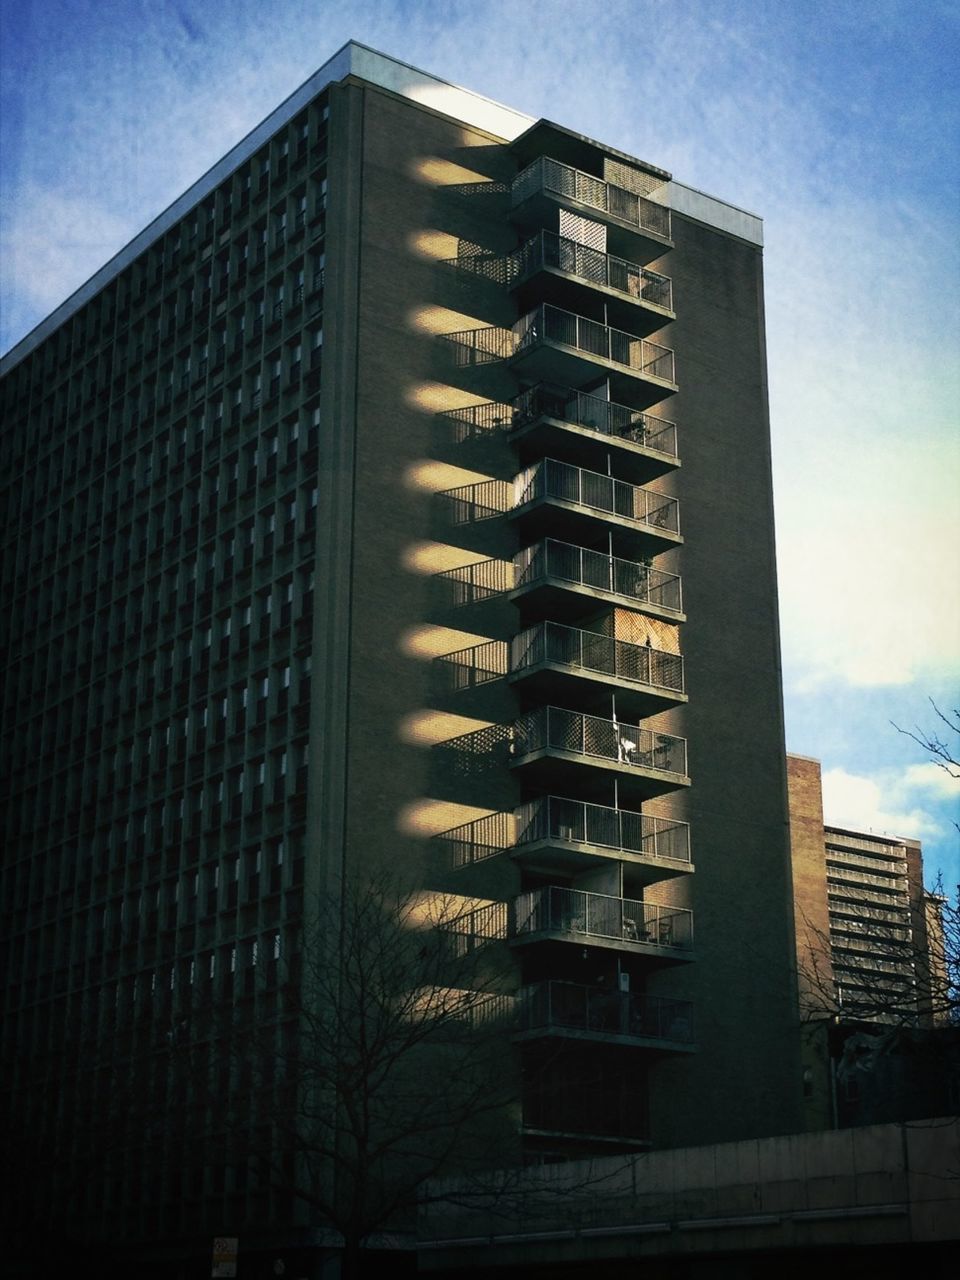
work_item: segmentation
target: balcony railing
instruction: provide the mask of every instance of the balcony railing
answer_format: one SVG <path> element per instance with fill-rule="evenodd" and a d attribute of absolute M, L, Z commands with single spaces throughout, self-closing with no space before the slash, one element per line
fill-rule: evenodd
<path fill-rule="evenodd" d="M 434 660 L 438 667 L 448 678 L 450 687 L 454 692 L 476 687 L 505 676 L 508 670 L 508 642 L 494 640 L 441 655 Z"/>
<path fill-rule="evenodd" d="M 652 771 L 671 775 L 685 783 L 687 762 L 686 739 L 648 730 L 632 722 L 622 722 L 551 706 L 537 708 L 520 716 L 514 723 L 495 723 L 436 744 L 435 749 L 448 757 L 450 774 L 456 777 L 477 777 L 500 773 L 504 766 L 525 764 L 524 758 L 540 751 L 565 753 L 588 762 L 609 762 L 646 774 Z"/>
<path fill-rule="evenodd" d="M 512 589 L 516 575 L 515 567 L 510 562 L 496 559 L 486 559 L 440 572 L 436 575 L 439 579 L 452 584 L 454 606 L 460 607 L 490 599 L 503 594 Z"/>
<path fill-rule="evenodd" d="M 599 512 L 607 513 L 669 532 L 679 533 L 679 502 L 674 498 L 595 472 L 548 458 L 535 464 L 516 477 L 514 503 L 517 507 L 544 498 L 572 502 Z"/>
<path fill-rule="evenodd" d="M 610 515 L 658 530 L 679 534 L 679 503 L 676 499 L 606 475 L 547 457 L 518 475 L 512 483 L 500 480 L 481 481 L 441 492 L 439 496 L 451 505 L 451 517 L 455 525 L 477 523 L 542 499 L 552 499 L 575 504 L 590 511 Z"/>
<path fill-rule="evenodd" d="M 488 402 L 445 411 L 444 415 L 458 424 L 458 438 L 461 442 L 473 438 L 481 438 L 490 433 L 522 428 L 541 417 L 547 417 L 606 436 L 620 438 L 661 453 L 671 458 L 677 458 L 677 428 L 673 422 L 574 389 L 551 390 L 543 386 L 536 386 L 522 393 L 512 403 Z"/>
<path fill-rule="evenodd" d="M 560 270 L 588 284 L 604 287 L 624 294 L 630 298 L 672 311 L 672 282 L 670 278 L 649 270 L 632 261 L 617 257 L 551 231 L 542 230 L 510 254 L 496 254 L 481 252 L 466 253 L 447 261 L 448 265 L 462 272 L 488 280 L 503 287 L 508 287 L 539 270 L 549 268 Z"/>
<path fill-rule="evenodd" d="M 693 940 L 693 913 L 686 909 L 656 905 L 637 900 L 551 885 L 520 894 L 512 903 L 509 924 L 509 937 L 514 938 L 543 933 L 558 933 L 571 936 L 575 942 L 590 938 L 623 941 L 677 949 L 691 948 Z"/>
<path fill-rule="evenodd" d="M 544 268 L 552 268 L 563 271 L 588 283 L 619 291 L 632 298 L 672 311 L 672 283 L 670 278 L 644 268 L 638 264 L 606 253 L 551 231 L 542 230 L 509 257 L 508 283 Z"/>
<path fill-rule="evenodd" d="M 437 835 L 450 849 L 454 866 L 466 866 L 515 848 L 521 851 L 525 845 L 546 842 L 577 844 L 610 850 L 613 854 L 632 854 L 687 863 L 691 861 L 689 827 L 687 823 L 556 796 L 544 796 L 528 802 L 513 812 L 495 812 Z"/>
<path fill-rule="evenodd" d="M 545 342 L 561 344 L 591 357 L 601 358 L 637 373 L 671 383 L 675 383 L 674 352 L 669 348 L 545 303 L 520 319 L 513 327 L 515 347 L 512 356 L 520 355 Z M 500 330 L 484 331 L 496 333 Z"/>
<path fill-rule="evenodd" d="M 596 673 L 630 684 L 643 685 L 682 695 L 684 679 L 683 660 L 679 654 L 619 640 L 613 637 L 552 622 L 544 622 L 522 632 L 509 641 L 492 640 L 438 656 L 435 660 L 439 669 L 448 674 L 451 689 L 458 691 L 476 687 L 504 677 L 507 673 L 518 674 L 545 663 L 563 667 L 574 673 Z"/>
<path fill-rule="evenodd" d="M 602 590 L 678 614 L 683 611 L 680 576 L 634 561 L 627 560 L 549 538 L 521 550 L 514 559 L 515 571 L 515 588 L 530 586 L 541 579 L 552 578 L 575 585 Z"/>
<path fill-rule="evenodd" d="M 906 893 L 907 884 L 906 877 L 898 875 L 888 877 L 875 875 L 845 866 L 837 866 L 828 860 L 826 864 L 827 883 L 843 884 L 852 886 L 867 885 L 886 890 L 892 893 Z"/>
<path fill-rule="evenodd" d="M 684 738 L 644 729 L 637 725 L 551 706 L 536 708 L 524 714 L 514 723 L 510 753 L 515 761 L 541 750 L 561 751 L 599 761 L 609 761 L 630 767 L 665 772 L 685 777 L 687 770 L 687 744 Z"/>
<path fill-rule="evenodd" d="M 683 659 L 681 655 L 616 639 L 612 637 L 548 621 L 521 632 L 510 641 L 509 671 L 517 673 L 542 663 L 553 663 L 576 671 L 593 672 L 627 682 L 651 686 L 683 694 L 684 678 Z"/>
<path fill-rule="evenodd" d="M 570 1030 L 685 1043 L 691 1043 L 694 1037 L 693 1006 L 688 1002 L 638 993 L 624 992 L 560 981 L 544 981 L 520 989 L 520 1030 Z"/>
<path fill-rule="evenodd" d="M 522 393 L 513 402 L 512 426 L 517 429 L 543 416 L 549 417 L 608 436 L 615 436 L 677 458 L 677 429 L 674 423 L 617 403 L 573 389 L 562 391 L 536 386 Z"/>
<path fill-rule="evenodd" d="M 545 796 L 528 802 L 516 811 L 517 826 L 515 844 L 519 849 L 525 844 L 551 840 L 607 848 L 616 853 L 629 853 L 690 863 L 691 857 L 688 823 L 555 796 Z M 484 830 L 488 839 L 493 832 Z"/>
<path fill-rule="evenodd" d="M 671 232 L 671 216 L 669 208 L 548 157 L 540 157 L 519 173 L 511 184 L 511 205 L 515 208 L 532 196 L 542 193 L 573 200 L 617 218 L 642 231 L 647 231 L 669 239 Z"/>

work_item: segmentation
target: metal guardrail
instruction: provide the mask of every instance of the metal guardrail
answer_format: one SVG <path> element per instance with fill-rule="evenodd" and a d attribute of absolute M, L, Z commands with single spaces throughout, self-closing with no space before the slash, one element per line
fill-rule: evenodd
<path fill-rule="evenodd" d="M 589 760 L 614 762 L 632 768 L 668 773 L 680 778 L 686 776 L 687 760 L 686 739 L 648 730 L 633 722 L 621 722 L 550 706 L 537 708 L 523 714 L 511 724 L 493 724 L 436 744 L 435 748 L 448 756 L 452 774 L 459 777 L 488 775 L 539 750 L 560 750 Z"/>
<path fill-rule="evenodd" d="M 689 863 L 691 859 L 689 825 L 678 821 L 556 796 L 544 796 L 527 802 L 514 812 L 496 812 L 440 833 L 435 838 L 443 841 L 450 848 L 454 866 L 465 866 L 531 843 L 550 840 L 610 849 L 614 853 L 628 853 Z"/>
<path fill-rule="evenodd" d="M 632 600 L 653 605 L 676 614 L 682 613 L 681 580 L 678 576 L 635 561 L 627 560 L 552 539 L 545 539 L 522 550 L 514 558 L 516 588 L 529 586 L 542 579 L 550 578 L 609 592 Z"/>
<path fill-rule="evenodd" d="M 477 687 L 544 662 L 565 666 L 574 672 L 608 675 L 626 683 L 641 684 L 673 692 L 683 693 L 683 657 L 678 654 L 619 640 L 610 636 L 546 621 L 524 631 L 508 641 L 492 640 L 437 656 L 435 663 L 448 675 L 453 692 Z"/>
<path fill-rule="evenodd" d="M 659 529 L 679 534 L 679 503 L 677 499 L 611 477 L 547 457 L 534 464 L 516 477 L 513 505 L 518 506 L 542 498 L 553 498 L 573 502 L 596 511 L 611 514 Z"/>
<path fill-rule="evenodd" d="M 674 458 L 678 457 L 676 424 L 648 413 L 571 388 L 565 390 L 551 389 L 538 385 L 523 392 L 511 402 L 486 402 L 445 411 L 442 415 L 457 423 L 459 442 L 474 438 L 481 438 L 488 433 L 518 429 L 542 417 L 548 417 L 607 436 L 620 438 Z"/>
<path fill-rule="evenodd" d="M 694 1036 L 693 1008 L 692 1003 L 638 993 L 624 992 L 554 980 L 550 980 L 522 987 L 519 993 L 520 1025 L 522 1030 L 569 1029 L 691 1043 Z"/>
<path fill-rule="evenodd" d="M 626 682 L 648 685 L 682 694 L 684 681 L 683 659 L 681 655 L 616 639 L 610 636 L 546 621 L 526 630 L 512 638 L 509 645 L 509 671 L 516 672 L 543 662 L 551 662 L 577 670 L 607 675 Z"/>
<path fill-rule="evenodd" d="M 495 327 L 481 327 L 442 334 L 438 336 L 453 347 L 455 364 L 460 368 L 487 364 L 509 359 L 516 350 L 517 340 L 513 330 Z"/>
<path fill-rule="evenodd" d="M 507 360 L 532 349 L 544 341 L 558 343 L 590 356 L 602 358 L 641 374 L 671 383 L 675 382 L 674 351 L 661 345 L 545 303 L 517 321 L 512 329 L 485 327 L 449 332 L 438 336 L 453 347 L 456 367 L 476 366 Z"/>
<path fill-rule="evenodd" d="M 459 607 L 489 599 L 503 594 L 512 589 L 515 579 L 515 567 L 509 562 L 491 558 L 439 572 L 436 577 L 453 584 L 454 606 Z"/>
<path fill-rule="evenodd" d="M 558 343 L 586 354 L 608 360 L 638 373 L 672 383 L 675 379 L 674 353 L 671 349 L 629 333 L 548 304 L 543 304 L 520 319 L 512 328 L 516 345 L 512 355 L 519 355 L 544 342 Z M 484 332 L 503 332 L 498 329 Z"/>
<path fill-rule="evenodd" d="M 573 200 L 629 223 L 638 229 L 669 238 L 671 233 L 671 212 L 669 208 L 548 157 L 539 157 L 517 175 L 511 185 L 511 205 L 515 208 L 530 197 L 541 192 Z"/>
<path fill-rule="evenodd" d="M 513 938 L 545 932 L 573 935 L 578 939 L 591 937 L 647 944 L 669 948 L 690 948 L 693 941 L 693 914 L 688 909 L 662 906 L 642 901 L 564 887 L 549 885 L 519 895 L 512 901 L 507 935 Z"/>
<path fill-rule="evenodd" d="M 511 754 L 516 761 L 539 750 L 560 750 L 591 759 L 610 761 L 636 768 L 648 769 L 685 776 L 687 769 L 686 739 L 642 728 L 638 724 L 621 722 L 563 708 L 550 706 L 536 708 L 521 715 L 513 726 Z"/>
<path fill-rule="evenodd" d="M 541 230 L 508 257 L 507 283 L 545 267 L 558 269 L 592 284 L 603 286 L 665 309 L 672 310 L 672 282 L 670 278 L 645 268 L 634 262 L 617 257 L 548 230 Z"/>
<path fill-rule="evenodd" d="M 461 253 L 455 258 L 445 259 L 444 264 L 461 272 L 486 280 L 505 288 L 542 268 L 558 269 L 587 283 L 617 291 L 631 298 L 672 311 L 672 280 L 631 261 L 615 256 L 548 230 L 541 230 L 518 249 L 506 254 L 497 254 L 478 251 Z"/>
<path fill-rule="evenodd" d="M 459 691 L 480 686 L 505 676 L 508 669 L 508 647 L 506 641 L 489 641 L 479 645 L 467 647 L 438 656 L 434 661 L 448 674 L 453 691 Z"/>
<path fill-rule="evenodd" d="M 545 415 L 604 435 L 619 437 L 676 458 L 677 454 L 677 431 L 675 423 L 575 389 L 560 391 L 538 385 L 525 391 L 513 401 L 512 426 L 518 428 Z"/>
<path fill-rule="evenodd" d="M 608 848 L 615 852 L 632 853 L 687 862 L 691 860 L 689 827 L 687 823 L 556 796 L 545 796 L 529 801 L 516 811 L 515 845 L 520 848 L 525 844 L 549 839 Z"/>
<path fill-rule="evenodd" d="M 545 498 L 571 502 L 595 512 L 612 515 L 657 529 L 679 534 L 679 502 L 675 498 L 563 462 L 549 458 L 539 461 L 516 476 L 512 483 L 504 480 L 484 480 L 442 491 L 437 496 L 450 505 L 452 522 L 457 526 L 477 523 L 497 516 L 530 502 Z"/>

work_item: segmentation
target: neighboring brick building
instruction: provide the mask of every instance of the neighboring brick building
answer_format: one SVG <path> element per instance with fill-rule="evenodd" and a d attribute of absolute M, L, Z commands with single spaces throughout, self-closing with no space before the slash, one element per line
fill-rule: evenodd
<path fill-rule="evenodd" d="M 516 1061 L 523 1094 L 513 1159 L 708 1143 L 793 1132 L 802 1126 L 769 446 L 760 221 L 606 145 L 493 103 L 350 44 L 3 360 L 5 499 L 3 757 L 4 1098 L 31 1147 L 6 1200 L 23 1225 L 135 1239 L 310 1227 L 309 1211 L 276 1188 L 255 1184 L 237 1147 L 196 1151 L 194 1122 L 171 1083 L 168 1048 L 189 1037 L 193 999 L 245 1004 L 283 1040 L 282 970 L 323 898 L 380 865 L 408 872 L 410 885 L 476 903 L 478 934 L 504 937 L 513 957 Z M 96 1110 L 122 1065 L 151 1049 L 139 1087 L 162 1119 L 157 1141 L 134 1124 L 106 1164 L 91 1171 L 77 1101 Z M 214 1040 L 192 1046 L 215 1080 L 231 1081 Z"/>
<path fill-rule="evenodd" d="M 951 1085 L 939 1079 L 939 1044 L 947 1050 L 949 1037 L 927 1034 L 945 1022 L 946 976 L 941 899 L 924 888 L 920 841 L 824 825 L 820 765 L 817 760 L 790 754 L 788 767 L 798 990 L 804 1027 L 804 1077 L 808 1129 L 839 1123 L 876 1123 L 941 1113 L 951 1108 Z M 899 1048 L 909 1042 L 911 1059 L 925 1063 L 912 1072 Z M 867 1051 L 882 1040 L 884 1062 Z M 855 1067 L 857 1052 L 871 1074 Z M 860 1099 L 865 1090 L 872 1096 L 869 1107 Z"/>

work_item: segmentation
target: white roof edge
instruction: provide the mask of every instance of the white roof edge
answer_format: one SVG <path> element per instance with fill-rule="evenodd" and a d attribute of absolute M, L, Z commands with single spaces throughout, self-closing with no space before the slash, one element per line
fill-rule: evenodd
<path fill-rule="evenodd" d="M 763 247 L 763 222 L 761 217 L 673 180 L 666 185 L 663 200 L 674 211 L 708 225 L 729 233 L 758 246 Z M 654 193 L 654 199 L 660 193 Z"/>
<path fill-rule="evenodd" d="M 215 164 L 0 359 L 0 374 L 5 374 L 99 292 L 145 250 L 211 192 L 327 86 L 352 75 L 509 141 L 523 133 L 536 119 L 471 91 L 464 89 L 354 41 L 349 41 Z M 758 217 L 673 181 L 662 190 L 662 201 L 681 213 L 757 244 L 762 244 L 762 222 Z"/>

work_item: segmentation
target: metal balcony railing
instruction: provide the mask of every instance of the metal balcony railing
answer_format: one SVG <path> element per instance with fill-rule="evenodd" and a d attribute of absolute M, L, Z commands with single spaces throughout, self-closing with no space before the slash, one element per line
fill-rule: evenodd
<path fill-rule="evenodd" d="M 546 932 L 567 934 L 579 941 L 588 938 L 616 940 L 680 949 L 692 947 L 693 938 L 693 915 L 688 909 L 661 906 L 638 900 L 550 885 L 517 895 L 511 905 L 508 937 L 515 938 Z"/>
<path fill-rule="evenodd" d="M 513 327 L 515 348 L 511 355 L 519 355 L 545 342 L 561 344 L 589 356 L 604 359 L 640 374 L 671 383 L 675 382 L 674 352 L 669 348 L 545 303 L 520 319 Z M 500 329 L 481 332 L 501 333 Z"/>
<path fill-rule="evenodd" d="M 678 614 L 682 612 L 681 580 L 679 576 L 635 561 L 627 560 L 549 538 L 521 550 L 514 559 L 516 588 L 529 586 L 542 579 L 553 578 L 576 585 L 602 590 Z"/>
<path fill-rule="evenodd" d="M 642 196 L 625 190 L 594 176 L 547 157 L 540 157 L 520 172 L 511 183 L 511 205 L 515 208 L 532 196 L 542 193 L 574 200 L 626 222 L 640 230 L 669 238 L 671 233 L 671 214 L 669 209 Z"/>
<path fill-rule="evenodd" d="M 451 956 L 463 957 L 493 941 L 508 937 L 508 908 L 505 902 L 491 902 L 442 923 L 439 928 Z"/>
<path fill-rule="evenodd" d="M 840 898 L 836 896 L 836 886 L 833 886 L 834 892 L 828 895 L 828 906 L 831 928 L 837 922 L 841 922 L 841 927 L 847 927 L 850 919 L 880 922 L 887 925 L 910 927 L 909 905 L 888 904 L 884 906 L 866 906 L 855 896 Z"/>
<path fill-rule="evenodd" d="M 463 867 L 501 854 L 513 845 L 516 826 L 514 815 L 508 812 L 496 812 L 439 833 L 434 838 L 442 841 L 449 847 L 454 866 Z"/>
<path fill-rule="evenodd" d="M 455 365 L 460 368 L 487 364 L 507 360 L 514 354 L 517 344 L 517 338 L 511 329 L 496 327 L 481 327 L 437 335 L 440 339 L 453 347 Z"/>
<path fill-rule="evenodd" d="M 907 886 L 906 877 L 899 875 L 886 877 L 871 874 L 848 867 L 834 865 L 828 860 L 826 864 L 826 871 L 828 883 L 832 882 L 852 886 L 867 885 L 886 890 L 892 893 L 905 893 Z"/>
<path fill-rule="evenodd" d="M 665 772 L 685 777 L 687 770 L 687 744 L 684 738 L 644 729 L 637 725 L 551 706 L 537 708 L 525 713 L 514 723 L 510 752 L 515 761 L 540 750 L 559 750 L 593 760 L 608 761 L 635 768 Z"/>
<path fill-rule="evenodd" d="M 599 512 L 607 513 L 674 533 L 679 533 L 679 503 L 677 499 L 595 472 L 547 457 L 528 468 L 515 478 L 513 505 L 518 507 L 541 498 L 550 498 L 573 502 Z"/>
<path fill-rule="evenodd" d="M 902 878 L 907 875 L 907 864 L 905 860 L 898 859 L 894 860 L 868 856 L 860 853 L 849 852 L 828 846 L 826 850 L 826 861 L 828 866 L 843 867 L 852 872 L 859 871 L 874 871 Z"/>
<path fill-rule="evenodd" d="M 615 853 L 631 853 L 686 862 L 691 860 L 689 827 L 687 823 L 556 796 L 546 796 L 527 802 L 516 811 L 517 828 L 514 842 L 517 847 L 539 841 L 554 840 L 608 848 Z M 483 834 L 488 838 L 494 833 L 485 829 Z"/>
<path fill-rule="evenodd" d="M 558 664 L 576 671 L 593 672 L 631 683 L 648 685 L 678 693 L 683 693 L 684 679 L 683 659 L 681 655 L 616 639 L 610 636 L 583 630 L 548 621 L 528 629 L 513 637 L 509 645 L 509 670 L 515 673 L 544 662 Z"/>
<path fill-rule="evenodd" d="M 553 499 L 574 503 L 591 511 L 611 515 L 656 529 L 679 534 L 679 503 L 675 498 L 563 462 L 547 458 L 526 469 L 511 482 L 500 480 L 481 481 L 443 491 L 438 496 L 450 503 L 452 523 L 459 525 L 481 522 L 540 499 Z"/>
<path fill-rule="evenodd" d="M 513 402 L 512 427 L 519 428 L 543 415 L 609 436 L 616 436 L 677 458 L 677 431 L 674 423 L 617 403 L 574 389 L 559 391 L 536 385 L 522 393 Z"/>
<path fill-rule="evenodd" d="M 434 660 L 449 678 L 451 688 L 457 692 L 482 685 L 505 676 L 508 670 L 508 645 L 506 641 L 489 641 L 482 644 L 468 647 L 439 656 Z"/>
<path fill-rule="evenodd" d="M 514 565 L 509 562 L 496 559 L 487 559 L 439 572 L 436 577 L 453 585 L 454 605 L 458 607 L 490 599 L 503 594 L 512 589 L 516 575 Z"/>
<path fill-rule="evenodd" d="M 485 279 L 505 288 L 543 268 L 560 270 L 589 284 L 609 288 L 634 299 L 672 311 L 672 282 L 670 278 L 649 270 L 632 261 L 620 258 L 547 230 L 542 230 L 508 255 L 469 251 L 445 262 L 462 272 Z"/>
<path fill-rule="evenodd" d="M 638 264 L 606 253 L 548 230 L 542 230 L 509 256 L 508 283 L 544 268 L 556 268 L 589 283 L 622 292 L 630 297 L 672 311 L 672 282 L 670 278 L 644 268 Z"/>
<path fill-rule="evenodd" d="M 444 415 L 458 424 L 458 436 L 461 441 L 503 431 L 520 428 L 542 417 L 548 417 L 607 436 L 620 438 L 672 457 L 677 458 L 677 429 L 675 423 L 608 400 L 573 389 L 555 390 L 537 385 L 522 393 L 512 403 L 488 402 L 445 411 Z"/>
<path fill-rule="evenodd" d="M 595 673 L 612 677 L 627 684 L 642 684 L 674 693 L 683 693 L 683 659 L 679 654 L 618 640 L 613 637 L 546 621 L 524 631 L 509 641 L 493 640 L 438 656 L 435 661 L 448 675 L 454 692 L 476 687 L 513 673 L 519 673 L 545 662 L 559 665 L 577 673 Z"/>
<path fill-rule="evenodd" d="M 556 796 L 546 796 L 529 801 L 514 812 L 496 812 L 438 834 L 436 838 L 449 846 L 454 866 L 466 866 L 515 848 L 522 850 L 524 845 L 550 840 L 610 849 L 613 854 L 625 853 L 689 863 L 691 859 L 688 823 Z"/>
<path fill-rule="evenodd" d="M 688 1002 L 643 994 L 617 991 L 567 982 L 550 980 L 521 988 L 519 995 L 520 1030 L 571 1030 L 686 1043 L 694 1039 L 693 1006 Z"/>
<path fill-rule="evenodd" d="M 493 724 L 436 744 L 435 749 L 446 754 L 452 775 L 458 777 L 498 774 L 506 765 L 523 763 L 523 757 L 542 750 L 564 752 L 590 762 L 612 762 L 633 769 L 671 774 L 679 779 L 686 778 L 687 759 L 686 740 L 677 736 L 647 730 L 632 722 L 622 722 L 551 706 L 537 708 L 520 716 L 513 724 Z"/>

